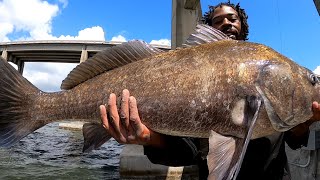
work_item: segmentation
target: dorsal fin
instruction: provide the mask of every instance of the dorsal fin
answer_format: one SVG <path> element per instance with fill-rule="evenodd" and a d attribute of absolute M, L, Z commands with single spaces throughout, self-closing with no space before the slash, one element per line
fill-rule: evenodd
<path fill-rule="evenodd" d="M 231 40 L 228 36 L 219 30 L 212 27 L 208 25 L 204 24 L 198 24 L 196 27 L 195 32 L 191 34 L 184 44 L 181 46 L 185 47 L 189 47 L 207 43 L 209 43 L 222 40 Z"/>
<path fill-rule="evenodd" d="M 132 62 L 140 60 L 158 53 L 163 51 L 148 44 L 143 41 L 137 40 L 132 40 L 134 41 L 125 42 L 121 44 L 107 49 L 99 52 L 95 55 L 82 63 L 75 67 L 62 82 L 61 89 L 66 89 L 64 90 L 70 89 L 89 79 L 90 79 L 106 71 L 128 64 Z"/>

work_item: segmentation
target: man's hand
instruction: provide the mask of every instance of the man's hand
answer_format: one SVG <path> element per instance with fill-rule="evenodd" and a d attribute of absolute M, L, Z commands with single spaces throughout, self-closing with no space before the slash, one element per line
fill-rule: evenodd
<path fill-rule="evenodd" d="M 121 99 L 121 103 L 120 112 L 118 110 L 116 103 L 116 96 L 114 93 L 110 94 L 107 106 L 107 109 L 105 105 L 100 105 L 100 112 L 101 118 L 103 125 L 107 131 L 114 139 L 120 143 L 129 144 L 151 145 L 156 146 L 163 146 L 163 139 L 161 134 L 155 132 L 148 129 L 141 121 L 138 111 L 136 100 L 132 95 L 131 97 L 129 91 L 125 89 L 122 93 Z"/>
<path fill-rule="evenodd" d="M 313 102 L 312 105 L 313 116 L 307 121 L 303 123 L 298 125 L 290 130 L 293 134 L 294 136 L 299 137 L 303 136 L 307 133 L 309 132 L 309 127 L 313 122 L 320 121 L 320 104 L 319 106 L 318 102 Z"/>
<path fill-rule="evenodd" d="M 313 102 L 312 107 L 313 111 L 313 115 L 311 119 L 310 120 L 316 121 L 320 121 L 320 106 L 318 102 Z"/>

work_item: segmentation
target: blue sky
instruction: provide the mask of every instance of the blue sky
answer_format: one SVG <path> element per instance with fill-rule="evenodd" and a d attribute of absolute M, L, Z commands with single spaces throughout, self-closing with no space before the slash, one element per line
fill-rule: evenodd
<path fill-rule="evenodd" d="M 92 1 L 74 0 L 50 0 L 46 1 L 34 0 L 4 0 L 0 2 L 0 9 L 6 9 L 0 12 L 0 41 L 9 41 L 43 39 L 90 39 L 110 41 L 126 41 L 134 39 L 141 39 L 149 43 L 153 40 L 156 43 L 169 44 L 171 37 L 171 10 L 172 0 L 96 0 Z M 320 18 L 312 0 L 297 1 L 283 0 L 269 0 L 267 1 L 255 0 L 230 1 L 236 3 L 240 2 L 241 7 L 245 9 L 249 17 L 248 21 L 250 26 L 249 41 L 261 43 L 269 46 L 295 61 L 299 64 L 319 73 L 320 73 L 319 47 L 320 41 Z M 53 65 L 37 64 L 27 64 L 25 76 L 33 82 L 37 84 L 46 90 L 52 90 L 52 79 L 50 82 L 51 75 L 44 76 L 47 72 L 41 70 Z M 53 68 L 59 68 L 61 72 L 55 79 L 63 78 L 74 65 L 62 68 L 54 64 Z M 201 0 L 202 10 L 204 12 L 208 10 L 208 5 L 213 5 L 222 1 L 210 0 Z M 39 79 L 39 73 L 42 73 L 42 83 Z M 21 5 L 22 2 L 26 4 Z"/>
<path fill-rule="evenodd" d="M 101 26 L 105 31 L 105 39 L 110 41 L 112 37 L 119 35 L 125 36 L 127 40 L 134 39 L 142 39 L 148 42 L 155 39 L 171 39 L 171 0 L 141 0 L 137 1 L 123 0 L 106 1 L 104 0 L 95 0 L 93 4 L 86 1 L 69 1 L 67 8 L 63 9 L 60 15 L 53 20 L 53 34 L 59 35 L 76 33 L 78 30 L 93 26 Z M 320 18 L 312 0 L 297 1 L 283 0 L 253 1 L 251 0 L 243 0 L 239 1 L 230 1 L 235 3 L 240 2 L 240 5 L 246 10 L 249 17 L 248 21 L 250 26 L 249 40 L 255 42 L 266 44 L 296 61 L 300 64 L 308 67 L 313 70 L 320 64 L 320 58 L 318 54 L 320 39 L 318 32 L 320 32 Z M 216 4 L 221 1 L 209 0 L 201 0 L 203 13 L 208 10 L 208 5 Z M 67 21 L 68 26 L 64 25 Z"/>

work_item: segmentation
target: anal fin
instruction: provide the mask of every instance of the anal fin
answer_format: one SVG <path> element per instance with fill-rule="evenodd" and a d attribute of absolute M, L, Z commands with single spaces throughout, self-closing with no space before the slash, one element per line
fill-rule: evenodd
<path fill-rule="evenodd" d="M 96 149 L 98 148 L 111 138 L 111 137 L 104 128 L 101 124 L 95 123 L 85 123 L 83 126 L 83 133 L 84 141 L 83 152 L 88 152 L 94 149 Z"/>

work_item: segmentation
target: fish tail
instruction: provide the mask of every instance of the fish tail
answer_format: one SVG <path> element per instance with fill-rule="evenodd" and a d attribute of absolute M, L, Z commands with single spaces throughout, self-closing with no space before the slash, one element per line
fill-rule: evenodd
<path fill-rule="evenodd" d="M 6 61 L 2 58 L 0 58 L 0 72 L 1 76 L 0 81 L 0 147 L 9 147 L 11 146 L 30 133 L 44 125 L 35 121 L 31 121 L 32 117 L 31 112 L 33 106 L 33 102 L 35 98 L 41 91 L 33 85 L 26 79 L 15 69 Z"/>

